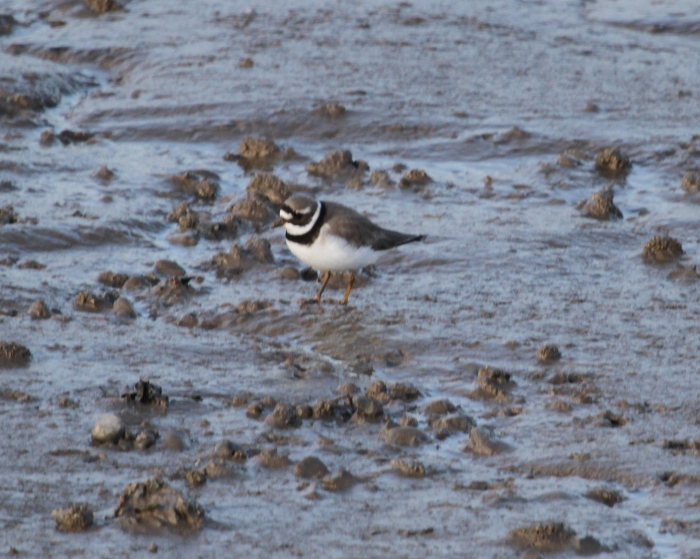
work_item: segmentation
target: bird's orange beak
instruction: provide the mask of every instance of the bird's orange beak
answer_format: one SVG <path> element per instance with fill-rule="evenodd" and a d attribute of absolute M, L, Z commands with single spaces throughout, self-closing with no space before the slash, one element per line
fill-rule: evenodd
<path fill-rule="evenodd" d="M 280 217 L 270 226 L 270 229 L 273 229 L 281 226 L 284 225 L 285 221 L 284 219 Z"/>

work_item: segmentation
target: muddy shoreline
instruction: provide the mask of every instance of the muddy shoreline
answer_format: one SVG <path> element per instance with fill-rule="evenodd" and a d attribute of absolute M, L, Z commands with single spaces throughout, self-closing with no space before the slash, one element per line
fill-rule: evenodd
<path fill-rule="evenodd" d="M 348 6 L 298 1 L 287 7 L 183 2 L 11 0 L 0 14 L 0 411 L 5 422 L 0 549 L 24 557 L 172 555 L 218 557 L 225 548 L 254 557 L 426 557 L 695 557 L 699 554 L 697 398 L 699 264 L 700 79 L 689 61 L 695 58 L 700 13 L 691 1 L 561 3 L 476 2 L 463 7 L 366 1 Z M 427 235 L 427 242 L 393 251 L 360 275 L 347 308 L 338 305 L 345 279 L 331 281 L 322 305 L 308 304 L 318 288 L 316 275 L 291 256 L 279 231 L 268 229 L 286 196 L 296 191 L 350 205 L 387 228 Z"/>

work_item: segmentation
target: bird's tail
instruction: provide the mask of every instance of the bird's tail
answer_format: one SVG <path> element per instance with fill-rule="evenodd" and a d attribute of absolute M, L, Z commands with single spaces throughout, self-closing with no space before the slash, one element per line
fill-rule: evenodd
<path fill-rule="evenodd" d="M 409 243 L 421 241 L 427 237 L 424 235 L 411 235 L 389 230 L 379 230 L 381 234 L 377 240 L 371 245 L 374 250 L 386 250 L 400 246 Z"/>
<path fill-rule="evenodd" d="M 425 240 L 427 237 L 427 235 L 415 235 L 417 236 L 412 236 L 402 240 L 398 242 L 396 246 L 400 246 L 406 244 L 414 242 L 419 242 Z"/>

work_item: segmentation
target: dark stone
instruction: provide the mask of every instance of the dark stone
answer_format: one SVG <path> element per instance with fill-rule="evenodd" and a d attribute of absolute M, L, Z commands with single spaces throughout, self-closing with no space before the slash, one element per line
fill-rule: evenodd
<path fill-rule="evenodd" d="M 161 407 L 167 407 L 169 400 L 168 396 L 162 394 L 162 389 L 160 386 L 150 383 L 147 378 L 141 378 L 135 385 L 135 391 L 122 394 L 122 398 L 142 404 L 149 405 L 155 405 Z"/>

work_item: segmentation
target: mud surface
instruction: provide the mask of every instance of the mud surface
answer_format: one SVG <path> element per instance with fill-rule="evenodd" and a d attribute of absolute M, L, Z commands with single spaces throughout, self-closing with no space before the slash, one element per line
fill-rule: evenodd
<path fill-rule="evenodd" d="M 696 67 L 700 12 L 695 0 L 665 1 L 385 3 L 262 2 L 253 8 L 236 2 L 7 0 L 0 14 L 0 404 L 5 430 L 0 458 L 0 550 L 24 557 L 134 557 L 157 552 L 169 557 L 222 557 L 222 550 L 246 557 L 518 557 L 598 555 L 613 558 L 692 558 L 700 556 L 698 417 L 700 206 L 700 76 Z M 279 229 L 269 229 L 286 195 L 298 192 L 347 204 L 388 228 L 427 236 L 427 242 L 401 247 L 359 274 L 348 308 L 337 304 L 348 280 L 334 277 L 321 305 L 307 303 L 318 291 L 317 276 L 290 255 Z"/>

